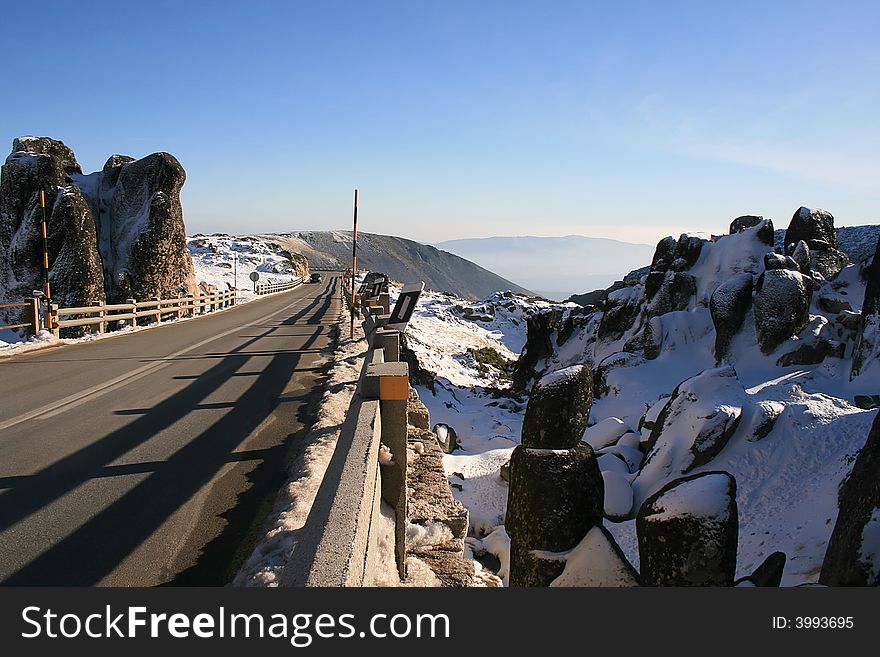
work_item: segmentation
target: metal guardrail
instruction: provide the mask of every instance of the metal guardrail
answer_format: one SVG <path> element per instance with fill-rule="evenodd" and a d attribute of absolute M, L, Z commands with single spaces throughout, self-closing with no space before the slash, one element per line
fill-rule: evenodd
<path fill-rule="evenodd" d="M 255 293 L 260 296 L 277 292 L 285 291 L 299 286 L 304 283 L 305 277 L 300 277 L 291 281 L 283 283 L 273 283 L 257 284 L 255 287 Z"/>

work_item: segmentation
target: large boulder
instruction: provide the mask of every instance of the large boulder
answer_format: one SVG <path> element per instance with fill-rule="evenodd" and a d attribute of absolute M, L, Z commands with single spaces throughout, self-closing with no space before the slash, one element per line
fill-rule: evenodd
<path fill-rule="evenodd" d="M 15 140 L 0 177 L 0 250 L 8 254 L 0 272 L 0 296 L 16 299 L 30 296 L 33 290 L 42 288 L 42 262 L 40 190 L 45 193 L 52 300 L 62 306 L 84 306 L 92 302 L 119 301 L 128 298 L 174 297 L 197 291 L 191 258 L 188 249 L 179 192 L 186 176 L 178 160 L 166 153 L 157 153 L 138 160 L 119 155 L 112 156 L 101 171 L 84 176 L 72 151 L 62 142 L 43 137 L 23 137 Z"/>
<path fill-rule="evenodd" d="M 641 569 L 641 583 L 646 586 L 732 586 L 735 574 L 738 533 L 738 516 L 736 500 L 736 484 L 734 478 L 727 472 L 706 472 L 673 481 L 646 500 L 639 510 L 636 523 Z"/>
<path fill-rule="evenodd" d="M 716 334 L 715 347 L 715 355 L 718 362 L 726 356 L 731 340 L 739 331 L 752 302 L 753 278 L 747 271 L 733 276 L 719 286 L 713 293 L 710 300 L 710 311 Z"/>
<path fill-rule="evenodd" d="M 565 562 L 556 558 L 535 553 L 559 553 L 574 548 L 591 528 L 601 523 L 604 508 L 603 495 L 603 482 L 593 450 L 585 443 L 568 450 L 535 449 L 520 445 L 513 452 L 510 467 L 510 485 L 505 525 L 511 540 L 511 561 L 510 586 L 546 586 L 563 572 Z"/>
<path fill-rule="evenodd" d="M 94 222 L 90 221 L 91 216 L 88 205 L 80 190 L 74 185 L 68 185 L 60 190 L 56 197 L 48 227 L 48 243 L 50 258 L 50 277 L 53 301 L 61 307 L 75 307 L 88 306 L 91 302 L 105 303 L 105 296 L 102 264 L 97 247 L 97 237 Z M 76 334 L 83 332 L 87 327 L 80 327 Z"/>
<path fill-rule="evenodd" d="M 551 309 L 546 311 L 533 314 L 526 318 L 526 343 L 517 361 L 513 374 L 514 388 L 520 391 L 524 390 L 535 375 L 540 362 L 554 353 L 553 334 L 558 331 L 562 323 L 562 312 L 556 309 Z"/>
<path fill-rule="evenodd" d="M 638 295 L 634 292 L 634 288 L 624 288 L 608 295 L 604 305 L 604 311 L 597 330 L 597 335 L 600 340 L 611 342 L 620 339 L 628 331 L 632 329 L 641 311 L 641 305 Z"/>
<path fill-rule="evenodd" d="M 773 246 L 774 242 L 774 229 L 771 219 L 764 220 L 762 216 L 744 215 L 733 220 L 730 225 L 729 234 L 736 234 L 759 225 L 761 226 L 757 233 L 759 239 L 768 246 Z"/>
<path fill-rule="evenodd" d="M 838 242 L 834 224 L 834 219 L 830 212 L 820 209 L 811 209 L 802 206 L 794 214 L 786 231 L 784 241 L 786 253 L 791 254 L 798 242 L 802 240 L 812 248 L 824 250 L 816 247 L 833 248 L 838 249 Z"/>
<path fill-rule="evenodd" d="M 573 447 L 579 443 L 587 425 L 592 401 L 592 370 L 588 365 L 584 364 L 570 367 L 545 375 L 532 388 L 522 427 L 522 445 L 526 447 L 557 449 L 564 449 Z"/>
<path fill-rule="evenodd" d="M 186 234 L 180 197 L 180 191 L 185 180 L 185 173 L 178 160 L 168 153 L 156 153 L 138 160 L 120 164 L 109 205 L 109 227 L 102 226 L 102 235 L 109 236 L 109 246 L 105 258 L 110 295 L 114 300 L 129 297 L 144 299 L 155 296 L 174 297 L 183 292 L 195 293 L 196 287 L 192 261 L 186 246 Z"/>
<path fill-rule="evenodd" d="M 738 427 L 748 400 L 744 389 L 731 365 L 706 370 L 678 385 L 655 420 L 646 445 L 647 455 L 645 462 L 633 483 L 637 505 L 672 479 L 709 462 L 724 448 Z"/>
<path fill-rule="evenodd" d="M 842 485 L 839 495 L 839 513 L 826 552 L 819 580 L 823 584 L 831 586 L 880 586 L 880 476 L 880 413 L 874 420 L 865 445 L 859 453 L 849 476 Z"/>
<path fill-rule="evenodd" d="M 852 369 L 850 379 L 866 371 L 880 359 L 880 240 L 878 240 L 872 264 L 864 270 L 864 274 L 867 282 L 862 310 L 862 314 L 853 355 Z"/>
<path fill-rule="evenodd" d="M 829 248 L 822 250 L 815 250 L 811 252 L 811 261 L 810 265 L 812 271 L 822 275 L 826 280 L 830 280 L 836 277 L 844 268 L 850 264 L 850 258 L 846 253 L 834 248 Z"/>
<path fill-rule="evenodd" d="M 756 285 L 756 294 L 754 300 L 754 309 L 757 339 L 762 352 L 768 355 L 788 338 L 798 334 L 805 326 L 809 318 L 809 310 L 813 287 L 812 280 L 799 273 L 785 269 L 770 269 L 760 275 Z"/>
<path fill-rule="evenodd" d="M 651 317 L 659 316 L 667 313 L 686 309 L 696 292 L 696 280 L 691 274 L 675 271 L 669 271 L 664 273 L 654 272 L 650 273 L 646 279 L 645 288 L 646 298 L 649 302 L 646 309 L 646 316 Z"/>
<path fill-rule="evenodd" d="M 97 243 L 95 226 L 89 207 L 80 191 L 71 182 L 71 177 L 80 174 L 81 170 L 72 151 L 62 142 L 44 137 L 23 137 L 14 140 L 12 150 L 0 172 L 0 251 L 6 255 L 0 268 L 0 296 L 15 302 L 30 297 L 35 289 L 43 289 L 43 267 L 41 227 L 43 215 L 40 204 L 40 191 L 45 197 L 50 272 L 49 276 L 53 301 L 62 306 L 88 305 L 92 301 L 104 302 L 103 277 Z"/>

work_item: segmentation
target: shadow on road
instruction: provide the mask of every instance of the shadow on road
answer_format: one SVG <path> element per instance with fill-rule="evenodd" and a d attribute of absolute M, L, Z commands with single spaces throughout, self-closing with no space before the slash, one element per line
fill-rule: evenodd
<path fill-rule="evenodd" d="M 179 392 L 151 408 L 122 411 L 139 415 L 134 421 L 30 476 L 5 478 L 12 487 L 0 497 L 0 531 L 36 513 L 89 480 L 108 476 L 117 469 L 151 473 L 133 488 L 2 582 L 6 585 L 93 585 L 99 582 L 161 526 L 182 505 L 188 501 L 228 463 L 248 459 L 263 459 L 248 475 L 249 488 L 239 496 L 236 505 L 225 514 L 226 529 L 203 549 L 198 563 L 181 575 L 178 583 L 214 585 L 224 584 L 220 570 L 253 526 L 255 513 L 285 480 L 285 458 L 295 434 L 288 435 L 284 443 L 256 453 L 233 453 L 282 402 L 280 398 L 304 352 L 310 350 L 322 332 L 320 319 L 330 309 L 336 285 L 332 285 L 306 307 L 219 358 L 218 362 Z M 131 466 L 113 466 L 109 464 L 181 420 L 232 377 L 239 375 L 253 376 L 252 384 L 221 419 L 202 430 L 166 460 Z M 247 347 L 294 324 L 316 326 L 301 349 L 244 353 Z M 270 362 L 260 371 L 244 371 L 253 355 L 270 355 Z M 303 394 L 285 399 L 301 402 L 310 397 L 308 389 Z M 300 422 L 307 420 L 308 404 L 301 404 Z"/>

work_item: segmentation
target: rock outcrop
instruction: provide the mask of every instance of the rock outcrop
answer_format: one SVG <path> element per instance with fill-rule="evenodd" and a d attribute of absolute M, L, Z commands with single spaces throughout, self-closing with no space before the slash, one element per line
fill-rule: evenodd
<path fill-rule="evenodd" d="M 45 195 L 45 214 L 48 231 L 49 270 L 53 301 L 61 305 L 82 306 L 94 301 L 104 302 L 103 277 L 94 221 L 85 198 L 80 189 L 71 183 L 71 177 L 82 173 L 72 151 L 62 142 L 42 137 L 23 137 L 15 140 L 0 174 L 0 250 L 5 256 L 0 274 L 0 298 L 16 301 L 32 296 L 33 290 L 43 290 L 43 265 L 41 227 L 43 217 L 40 202 L 40 191 Z"/>
<path fill-rule="evenodd" d="M 751 273 L 745 272 L 733 276 L 719 286 L 712 294 L 710 301 L 710 310 L 716 334 L 715 349 L 715 356 L 718 361 L 722 360 L 726 355 L 731 341 L 741 328 L 752 302 L 753 278 Z"/>
<path fill-rule="evenodd" d="M 877 475 L 880 470 L 880 413 L 873 422 L 865 445 L 859 453 L 851 472 L 841 488 L 839 498 L 839 514 L 827 548 L 819 580 L 823 584 L 831 586 L 880 586 L 880 479 Z"/>
<path fill-rule="evenodd" d="M 783 342 L 790 337 L 798 334 L 804 327 L 809 319 L 809 311 L 813 288 L 812 280 L 799 273 L 786 269 L 772 269 L 766 271 L 758 278 L 754 303 L 755 324 L 758 342 L 762 352 L 767 355 L 772 352 Z"/>
<path fill-rule="evenodd" d="M 88 305 L 92 302 L 118 301 L 127 298 L 173 297 L 196 291 L 192 262 L 188 252 L 179 193 L 186 177 L 178 160 L 166 153 L 157 153 L 138 160 L 118 155 L 110 158 L 102 171 L 84 176 L 73 152 L 63 142 L 44 137 L 17 138 L 3 168 L 0 186 L 0 249 L 9 255 L 0 274 L 0 296 L 16 300 L 31 296 L 32 290 L 42 288 L 42 262 L 40 190 L 45 193 L 49 259 L 53 301 L 63 307 Z"/>
<path fill-rule="evenodd" d="M 880 240 L 878 240 L 873 261 L 864 272 L 867 283 L 865 293 L 860 324 L 858 330 L 852 365 L 851 378 L 858 376 L 874 365 L 880 360 Z"/>

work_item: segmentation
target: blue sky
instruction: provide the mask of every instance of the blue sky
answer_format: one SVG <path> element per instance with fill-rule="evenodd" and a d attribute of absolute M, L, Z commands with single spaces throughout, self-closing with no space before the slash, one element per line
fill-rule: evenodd
<path fill-rule="evenodd" d="M 828 208 L 841 226 L 880 222 L 880 3 L 874 2 L 285 2 L 3 3 L 0 122 L 8 145 L 19 134 L 50 135 L 73 147 L 85 171 L 97 170 L 112 152 L 141 156 L 161 149 L 175 154 L 188 172 L 183 201 L 189 232 L 242 232 L 348 228 L 353 187 L 361 188 L 360 228 L 427 241 L 495 235 L 592 235 L 647 243 L 684 230 L 722 231 L 738 214 L 763 214 L 783 228 L 799 205 Z"/>

